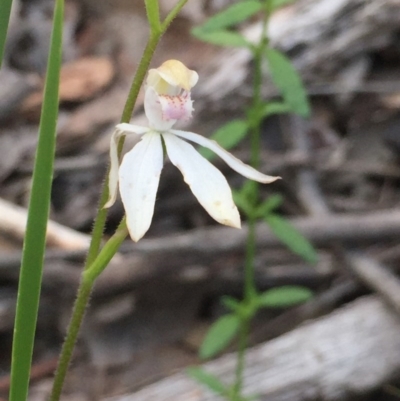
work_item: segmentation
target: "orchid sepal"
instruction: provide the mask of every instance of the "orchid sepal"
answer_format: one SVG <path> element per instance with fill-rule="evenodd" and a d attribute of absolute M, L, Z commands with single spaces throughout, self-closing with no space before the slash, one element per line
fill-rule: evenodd
<path fill-rule="evenodd" d="M 251 180 L 266 184 L 271 183 L 278 180 L 282 178 L 278 176 L 272 176 L 266 175 L 262 173 L 250 166 L 244 163 L 227 151 L 222 147 L 215 141 L 204 137 L 196 133 L 178 130 L 172 130 L 171 128 L 170 132 L 180 137 L 196 143 L 201 146 L 205 147 L 209 149 L 215 153 L 222 159 L 234 170 L 243 176 Z"/>

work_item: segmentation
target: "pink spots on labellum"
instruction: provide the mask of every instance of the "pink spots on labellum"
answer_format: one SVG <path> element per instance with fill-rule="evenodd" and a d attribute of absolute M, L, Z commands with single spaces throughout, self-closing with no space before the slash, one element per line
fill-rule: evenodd
<path fill-rule="evenodd" d="M 165 95 L 159 95 L 160 102 L 162 111 L 163 119 L 167 121 L 170 120 L 187 120 L 191 118 L 193 109 L 192 105 L 192 101 L 189 93 L 185 93 L 180 95 L 175 96 Z"/>

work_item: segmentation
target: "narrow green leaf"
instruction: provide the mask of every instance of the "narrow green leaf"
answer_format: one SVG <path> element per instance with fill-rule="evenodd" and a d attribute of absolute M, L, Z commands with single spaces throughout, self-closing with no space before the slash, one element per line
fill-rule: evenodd
<path fill-rule="evenodd" d="M 265 220 L 271 230 L 291 251 L 297 254 L 303 258 L 310 263 L 315 264 L 317 261 L 317 254 L 313 246 L 288 220 L 276 214 L 269 214 L 264 217 Z"/>
<path fill-rule="evenodd" d="M 228 150 L 234 147 L 246 136 L 248 129 L 248 125 L 246 121 L 240 119 L 236 119 L 229 122 L 221 127 L 209 138 L 214 140 L 221 146 L 225 149 Z M 205 148 L 201 148 L 200 152 L 203 156 L 210 160 L 216 155 L 213 152 Z"/>
<path fill-rule="evenodd" d="M 297 72 L 292 65 L 289 59 L 282 53 L 274 49 L 268 48 L 266 51 L 266 57 L 273 82 L 279 88 L 286 103 L 290 106 L 292 111 L 295 113 L 305 117 L 309 116 L 310 110 L 307 95 L 301 80 Z"/>
<path fill-rule="evenodd" d="M 0 0 L 0 68 L 1 68 L 4 52 L 6 39 L 10 16 L 12 4 L 12 0 Z"/>
<path fill-rule="evenodd" d="M 235 190 L 232 191 L 234 201 L 237 206 L 248 216 L 253 215 L 256 202 L 257 202 L 256 196 L 257 192 L 256 189 L 257 183 L 251 180 L 247 180 L 239 191 Z"/>
<path fill-rule="evenodd" d="M 194 28 L 192 31 L 193 36 L 205 42 L 220 46 L 235 47 L 248 47 L 251 45 L 247 41 L 242 35 L 238 33 L 225 30 L 221 30 L 209 32 L 206 32 L 198 28 Z"/>
<path fill-rule="evenodd" d="M 243 195 L 241 191 L 233 190 L 232 189 L 232 194 L 234 202 L 239 209 L 248 217 L 252 215 L 253 207 L 250 201 Z"/>
<path fill-rule="evenodd" d="M 257 217 L 261 218 L 266 216 L 276 209 L 282 204 L 283 200 L 282 196 L 278 194 L 274 194 L 274 195 L 269 196 L 267 200 L 266 200 L 258 207 L 256 212 L 257 216 Z"/>
<path fill-rule="evenodd" d="M 263 107 L 261 113 L 262 118 L 266 118 L 272 115 L 277 114 L 282 114 L 287 113 L 291 111 L 291 107 L 288 104 L 280 102 L 267 102 Z"/>
<path fill-rule="evenodd" d="M 234 25 L 244 21 L 252 16 L 262 9 L 262 3 L 256 0 L 248 0 L 233 4 L 224 10 L 213 16 L 208 19 L 203 25 L 199 27 L 202 31 L 206 31 L 209 32 L 223 29 Z"/>
<path fill-rule="evenodd" d="M 272 0 L 272 2 L 271 11 L 275 11 L 277 9 L 290 4 L 294 3 L 297 0 Z"/>
<path fill-rule="evenodd" d="M 217 394 L 222 395 L 227 395 L 229 390 L 227 388 L 216 376 L 207 372 L 203 369 L 199 367 L 191 367 L 187 369 L 187 374 L 192 378 L 204 385 Z"/>
<path fill-rule="evenodd" d="M 47 224 L 49 209 L 55 147 L 55 137 L 58 112 L 58 93 L 61 62 L 64 4 L 63 0 L 56 0 L 54 12 L 53 28 L 48 62 L 43 104 L 39 130 L 39 134 L 29 207 L 29 211 L 25 237 L 19 283 L 12 354 L 11 378 L 10 401 L 21 401 L 27 399 L 29 379 L 41 284 Z"/>
<path fill-rule="evenodd" d="M 232 297 L 228 296 L 223 296 L 221 299 L 222 304 L 233 311 L 234 312 L 239 310 L 241 306 L 240 301 Z"/>
<path fill-rule="evenodd" d="M 238 316 L 231 314 L 229 314 L 224 316 L 219 319 L 212 325 L 207 334 L 200 348 L 199 354 L 201 358 L 205 359 L 213 357 L 216 354 L 221 351 L 226 347 L 236 334 L 238 330 L 240 322 Z"/>
<path fill-rule="evenodd" d="M 272 289 L 260 294 L 258 298 L 257 302 L 260 307 L 288 307 L 297 304 L 302 303 L 310 299 L 313 295 L 311 291 L 307 288 L 298 286 L 285 286 L 281 287 Z"/>

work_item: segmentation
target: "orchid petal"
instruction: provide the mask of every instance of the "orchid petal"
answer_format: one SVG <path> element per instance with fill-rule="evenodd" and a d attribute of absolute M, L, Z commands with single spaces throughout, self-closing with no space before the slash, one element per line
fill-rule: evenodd
<path fill-rule="evenodd" d="M 116 125 L 116 129 L 113 133 L 111 137 L 110 150 L 110 167 L 108 183 L 109 193 L 109 198 L 103 208 L 108 208 L 112 206 L 115 202 L 117 196 L 118 182 L 119 156 L 118 158 L 118 143 L 121 136 L 127 133 L 131 133 L 142 134 L 150 130 L 148 128 L 124 123 Z"/>
<path fill-rule="evenodd" d="M 171 161 L 182 173 L 185 181 L 190 187 L 193 193 L 199 202 L 214 219 L 219 223 L 238 228 L 240 228 L 240 215 L 233 201 L 230 188 L 225 178 L 220 171 L 196 151 L 194 147 L 170 133 L 163 133 L 168 155 Z"/>
<path fill-rule="evenodd" d="M 119 167 L 118 148 L 118 143 L 121 136 L 125 134 L 118 128 L 113 132 L 111 139 L 110 148 L 110 169 L 108 179 L 108 184 L 109 196 L 104 208 L 108 208 L 112 206 L 115 202 L 117 196 L 118 182 L 118 171 Z"/>
<path fill-rule="evenodd" d="M 249 179 L 263 183 L 271 183 L 281 178 L 277 176 L 271 176 L 263 174 L 252 167 L 244 163 L 240 160 L 235 157 L 220 146 L 217 142 L 204 137 L 195 133 L 177 130 L 170 130 L 170 132 L 180 137 L 187 139 L 209 149 L 214 152 L 230 166 L 234 170 L 243 176 Z"/>
<path fill-rule="evenodd" d="M 145 134 L 147 132 L 151 130 L 147 127 L 140 126 L 127 123 L 121 123 L 116 125 L 116 128 L 126 133 L 133 133 L 139 135 Z"/>
<path fill-rule="evenodd" d="M 159 94 L 174 94 L 169 92 L 165 83 L 172 89 L 171 87 L 177 87 L 182 88 L 188 91 L 194 86 L 195 86 L 199 78 L 197 72 L 190 70 L 181 62 L 177 60 L 168 60 L 156 69 L 150 69 L 148 74 L 147 85 L 153 86 Z"/>
<path fill-rule="evenodd" d="M 160 134 L 155 132 L 148 132 L 143 136 L 141 141 L 128 153 L 124 157 L 119 170 L 120 192 L 127 219 L 127 225 L 131 238 L 136 241 L 143 237 L 149 228 L 153 216 L 156 194 L 163 163 L 163 152 Z"/>

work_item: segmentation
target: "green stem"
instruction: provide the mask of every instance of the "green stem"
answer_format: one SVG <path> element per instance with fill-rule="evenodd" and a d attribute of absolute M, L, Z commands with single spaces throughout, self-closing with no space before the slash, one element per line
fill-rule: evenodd
<path fill-rule="evenodd" d="M 81 280 L 74 306 L 71 320 L 69 324 L 67 335 L 64 341 L 54 380 L 51 394 L 49 400 L 52 401 L 58 401 L 60 397 L 64 381 L 69 365 L 70 360 L 72 355 L 79 329 L 91 294 L 93 283 L 88 280 Z"/>
<path fill-rule="evenodd" d="M 253 96 L 250 115 L 252 119 L 249 123 L 250 128 L 250 139 L 251 155 L 250 160 L 252 167 L 258 169 L 260 162 L 261 128 L 262 116 L 262 59 L 267 43 L 266 34 L 269 17 L 269 2 L 267 2 L 264 9 L 265 10 L 261 37 L 258 45 L 253 48 L 254 63 L 253 84 Z M 248 217 L 248 234 L 246 244 L 246 250 L 244 280 L 244 304 L 249 306 L 252 302 L 257 293 L 254 276 L 255 272 L 256 240 L 256 218 L 253 212 Z M 237 362 L 233 395 L 233 401 L 241 399 L 246 350 L 248 345 L 248 339 L 250 328 L 251 316 L 242 317 L 238 343 L 238 349 Z M 252 191 L 250 195 L 250 200 L 254 211 L 259 200 L 259 185 L 255 181 L 252 186 Z"/>
<path fill-rule="evenodd" d="M 255 273 L 254 264 L 256 252 L 256 220 L 254 216 L 250 216 L 248 220 L 248 233 L 246 245 L 245 268 L 244 293 L 244 299 L 246 303 L 250 303 L 254 297 L 256 293 L 254 274 Z"/>
<path fill-rule="evenodd" d="M 246 245 L 245 271 L 244 290 L 244 298 L 243 302 L 245 306 L 249 306 L 256 294 L 256 289 L 254 277 L 255 270 L 254 267 L 254 263 L 256 251 L 256 220 L 254 216 L 249 216 L 248 227 L 248 233 Z M 243 376 L 245 365 L 245 356 L 248 343 L 249 329 L 250 331 L 251 316 L 243 316 L 241 319 L 238 344 L 237 362 L 235 376 L 235 382 L 233 394 L 233 400 L 240 399 L 242 390 L 243 380 Z M 259 192 L 256 188 L 255 191 Z"/>
<path fill-rule="evenodd" d="M 134 79 L 131 86 L 125 106 L 122 115 L 121 119 L 121 123 L 126 123 L 130 121 L 131 117 L 140 89 L 150 65 L 152 58 L 158 43 L 164 31 L 160 31 L 162 32 L 151 33 L 135 75 Z"/>
<path fill-rule="evenodd" d="M 160 30 L 160 22 L 159 7 L 158 0 L 145 0 L 144 2 L 145 4 L 147 16 L 148 21 L 152 32 L 159 32 Z"/>
<path fill-rule="evenodd" d="M 55 375 L 50 401 L 58 401 L 61 394 L 66 374 L 68 369 L 79 331 L 90 297 L 95 280 L 107 266 L 110 261 L 127 235 L 127 230 L 125 220 L 123 220 L 116 232 L 105 245 L 93 264 L 88 269 L 83 272 L 80 284 L 72 313 L 72 317 L 67 331 L 67 335 L 63 344 L 57 369 Z"/>
<path fill-rule="evenodd" d="M 117 230 L 113 236 L 109 239 L 103 248 L 94 262 L 89 268 L 84 271 L 83 275 L 84 279 L 88 279 L 94 282 L 106 267 L 118 250 L 120 246 L 128 234 L 125 217 L 121 222 Z"/>
<path fill-rule="evenodd" d="M 163 22 L 161 26 L 161 30 L 164 32 L 165 32 L 173 20 L 175 19 L 182 8 L 187 2 L 189 0 L 179 0 L 177 3 L 167 16 Z"/>
<path fill-rule="evenodd" d="M 248 343 L 248 338 L 250 326 L 250 319 L 246 317 L 247 318 L 242 318 L 239 331 L 238 348 L 237 362 L 235 376 L 235 382 L 233 390 L 233 401 L 238 400 L 242 398 L 241 396 L 243 384 L 243 374 L 245 366 L 245 356 Z"/>

